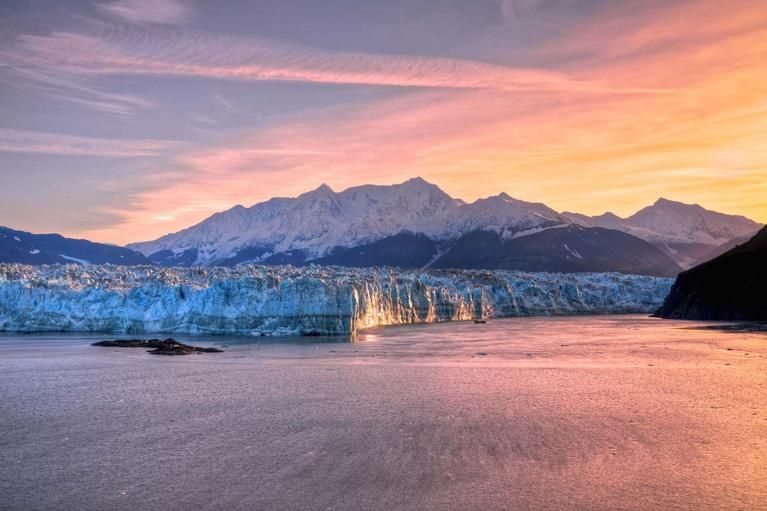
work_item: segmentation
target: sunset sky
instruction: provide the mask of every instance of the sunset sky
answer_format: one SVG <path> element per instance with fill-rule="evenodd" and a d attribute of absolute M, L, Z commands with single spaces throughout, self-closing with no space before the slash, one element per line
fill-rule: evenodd
<path fill-rule="evenodd" d="M 464 201 L 504 192 L 516 198 L 545 203 L 557 210 L 627 215 L 663 196 L 767 222 L 767 3 L 763 0 L 338 0 L 225 1 L 143 0 L 96 1 L 6 0 L 0 3 L 0 225 L 36 232 L 53 232 L 119 244 L 150 239 L 186 227 L 235 204 L 251 205 L 274 196 L 293 196 L 326 183 L 336 190 L 365 183 L 391 184 L 419 175 Z"/>

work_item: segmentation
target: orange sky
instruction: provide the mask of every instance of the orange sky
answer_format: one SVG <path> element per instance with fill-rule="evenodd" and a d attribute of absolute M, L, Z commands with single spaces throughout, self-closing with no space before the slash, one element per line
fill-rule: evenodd
<path fill-rule="evenodd" d="M 322 71 L 283 71 L 298 80 L 400 87 L 401 92 L 367 102 L 316 108 L 286 115 L 263 126 L 233 130 L 204 144 L 174 146 L 166 157 L 146 164 L 151 167 L 128 206 L 107 208 L 119 221 L 111 225 L 69 233 L 98 240 L 120 243 L 150 239 L 186 227 L 234 204 L 250 205 L 274 196 L 294 196 L 326 182 L 335 190 L 366 183 L 390 184 L 421 175 L 455 197 L 470 200 L 504 191 L 519 199 L 543 202 L 556 209 L 596 214 L 609 210 L 625 217 L 662 196 L 767 222 L 767 7 L 762 1 L 687 1 L 615 4 L 572 22 L 554 37 L 526 50 L 526 62 L 541 62 L 540 70 L 505 72 L 505 62 L 461 68 L 459 63 L 436 61 L 405 63 L 382 57 L 369 63 L 375 73 L 335 69 L 349 62 L 324 53 Z M 222 70 L 183 67 L 183 73 L 208 73 L 218 79 Z M 489 35 L 502 47 L 504 31 Z"/>

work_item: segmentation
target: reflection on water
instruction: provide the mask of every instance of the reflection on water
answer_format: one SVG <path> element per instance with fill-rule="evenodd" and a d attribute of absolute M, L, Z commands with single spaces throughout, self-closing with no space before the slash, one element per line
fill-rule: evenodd
<path fill-rule="evenodd" d="M 0 335 L 0 509 L 579 509 L 767 509 L 767 335 L 763 332 L 726 332 L 702 328 L 710 325 L 624 316 L 620 317 L 530 318 L 386 328 L 365 331 L 355 343 L 335 338 L 241 338 L 177 336 L 178 340 L 204 346 L 225 346 L 226 353 L 165 358 L 149 356 L 140 349 L 98 348 L 88 345 L 104 335 Z"/>

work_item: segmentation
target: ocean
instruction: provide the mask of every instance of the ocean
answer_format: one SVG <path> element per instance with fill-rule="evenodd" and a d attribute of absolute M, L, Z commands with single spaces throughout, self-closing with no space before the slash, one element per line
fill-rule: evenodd
<path fill-rule="evenodd" d="M 0 509 L 7 510 L 491 510 L 702 510 L 767 509 L 767 333 L 712 330 L 709 323 L 669 321 L 633 315 L 525 318 L 381 328 L 365 331 L 357 342 L 336 338 L 244 338 L 176 336 L 181 342 L 224 348 L 224 353 L 166 357 L 149 355 L 141 349 L 92 347 L 90 343 L 115 336 L 66 334 L 0 334 Z"/>

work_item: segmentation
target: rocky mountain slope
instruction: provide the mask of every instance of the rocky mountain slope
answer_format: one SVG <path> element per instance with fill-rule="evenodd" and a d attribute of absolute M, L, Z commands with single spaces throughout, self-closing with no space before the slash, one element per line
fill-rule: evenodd
<path fill-rule="evenodd" d="M 713 320 L 752 320 L 767 321 L 767 300 L 764 295 L 767 288 L 767 226 L 750 240 L 742 245 L 736 247 L 714 259 L 685 272 L 679 275 L 669 295 L 656 314 L 665 318 Z"/>
<path fill-rule="evenodd" d="M 619 231 L 600 228 L 585 228 L 575 224 L 560 228 L 554 228 L 519 238 L 506 239 L 491 231 L 475 231 L 465 235 L 450 245 L 448 250 L 434 261 L 431 266 L 437 268 L 468 268 L 509 269 L 527 271 L 588 272 L 617 272 L 629 274 L 664 276 L 675 276 L 682 270 L 671 258 L 648 242 Z"/>

